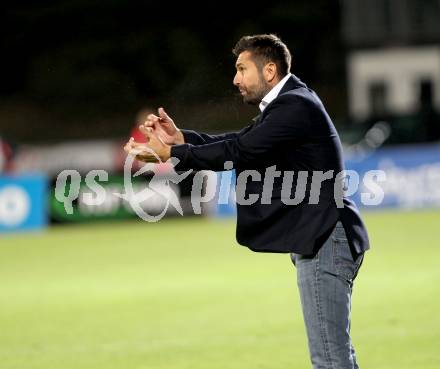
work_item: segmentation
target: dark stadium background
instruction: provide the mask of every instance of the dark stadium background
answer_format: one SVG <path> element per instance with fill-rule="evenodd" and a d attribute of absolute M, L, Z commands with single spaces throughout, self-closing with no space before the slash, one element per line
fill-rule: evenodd
<path fill-rule="evenodd" d="M 202 128 L 208 131 L 239 128 L 245 118 L 252 117 L 252 112 L 242 107 L 239 100 L 234 100 L 235 89 L 232 85 L 234 62 L 231 50 L 236 41 L 244 34 L 275 32 L 291 47 L 293 54 L 293 70 L 320 93 L 334 116 L 346 116 L 346 102 L 344 56 L 340 32 L 340 8 L 338 2 L 318 1 L 273 2 L 268 6 L 239 2 L 235 4 L 213 4 L 169 3 L 146 1 L 76 1 L 49 2 L 10 2 L 3 8 L 0 23 L 2 44 L 0 121 L 2 134 L 14 141 L 36 142 L 51 140 L 80 138 L 125 137 L 135 118 L 137 110 L 145 106 L 164 105 L 187 128 Z"/>

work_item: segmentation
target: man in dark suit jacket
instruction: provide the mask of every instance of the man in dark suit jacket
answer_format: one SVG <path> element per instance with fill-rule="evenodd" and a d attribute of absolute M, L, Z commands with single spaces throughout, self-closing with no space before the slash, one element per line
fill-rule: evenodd
<path fill-rule="evenodd" d="M 334 126 L 318 96 L 295 76 L 290 73 L 291 55 L 285 44 L 275 35 L 244 36 L 233 49 L 237 57 L 234 83 L 239 89 L 245 102 L 259 106 L 261 112 L 254 122 L 237 132 L 214 135 L 179 129 L 161 107 L 158 116 L 151 115 L 141 129 L 148 139 L 147 147 L 152 150 L 164 161 L 172 157 L 180 160 L 175 167 L 177 171 L 189 169 L 222 171 L 234 167 L 237 175 L 236 191 L 237 195 L 237 241 L 254 251 L 290 253 L 293 263 L 297 266 L 298 282 L 313 368 L 357 368 L 356 357 L 349 335 L 352 285 L 362 262 L 364 253 L 369 247 L 367 232 L 354 203 L 343 195 L 343 164 L 341 144 Z M 127 153 L 137 149 L 137 159 L 148 162 L 157 161 L 156 157 L 145 149 L 145 145 L 130 140 L 126 146 Z"/>

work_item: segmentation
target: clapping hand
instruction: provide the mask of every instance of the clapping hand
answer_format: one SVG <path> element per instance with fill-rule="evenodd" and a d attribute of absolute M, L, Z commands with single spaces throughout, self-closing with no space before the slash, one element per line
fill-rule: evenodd
<path fill-rule="evenodd" d="M 136 159 L 146 163 L 158 163 L 167 161 L 170 157 L 171 151 L 171 146 L 165 143 L 153 130 L 153 128 L 142 125 L 140 128 L 141 132 L 145 135 L 147 139 L 147 143 L 141 143 L 135 142 L 133 138 L 128 141 L 124 147 L 124 149 L 127 153 L 136 157 Z"/>

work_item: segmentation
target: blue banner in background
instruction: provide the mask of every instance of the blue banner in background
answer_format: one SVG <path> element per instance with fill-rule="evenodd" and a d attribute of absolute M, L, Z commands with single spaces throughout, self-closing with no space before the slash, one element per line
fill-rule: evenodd
<path fill-rule="evenodd" d="M 409 208 L 440 207 L 440 144 L 426 144 L 422 145 L 408 145 L 382 148 L 376 151 L 362 155 L 358 154 L 346 161 L 346 169 L 356 171 L 359 175 L 359 190 L 351 197 L 360 207 L 373 208 L 380 207 Z M 383 192 L 383 200 L 378 205 L 366 205 L 361 197 L 363 192 L 367 197 L 378 185 Z M 385 179 L 374 178 L 366 175 L 368 171 L 384 171 Z"/>
<path fill-rule="evenodd" d="M 0 177 L 0 233 L 41 229 L 47 225 L 47 201 L 48 197 L 47 180 L 45 176 L 37 175 L 25 175 L 23 176 L 4 176 Z"/>

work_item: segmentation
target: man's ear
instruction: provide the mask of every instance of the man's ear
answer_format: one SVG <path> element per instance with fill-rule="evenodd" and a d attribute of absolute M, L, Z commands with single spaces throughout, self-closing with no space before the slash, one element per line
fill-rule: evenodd
<path fill-rule="evenodd" d="M 263 68 L 263 74 L 265 78 L 266 82 L 270 83 L 273 82 L 277 75 L 277 67 L 275 63 L 271 62 L 268 62 Z"/>

